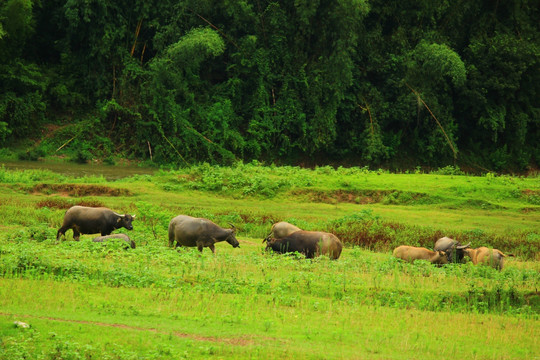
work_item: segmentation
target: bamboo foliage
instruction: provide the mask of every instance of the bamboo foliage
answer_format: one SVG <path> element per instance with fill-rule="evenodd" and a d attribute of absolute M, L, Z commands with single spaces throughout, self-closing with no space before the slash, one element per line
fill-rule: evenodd
<path fill-rule="evenodd" d="M 40 2 L 33 0 L 10 0 L 0 3 L 0 138 L 7 144 L 15 144 L 29 136 L 40 137 L 44 125 L 58 121 L 75 122 L 97 117 L 95 135 L 66 144 L 59 152 L 74 151 L 81 140 L 100 157 L 122 150 L 121 156 L 149 158 L 148 143 L 152 144 L 153 161 L 185 163 L 170 144 L 189 162 L 207 161 L 219 163 L 253 159 L 303 164 L 340 163 L 377 166 L 415 162 L 433 167 L 461 161 L 478 169 L 515 170 L 534 168 L 540 161 L 538 112 L 540 33 L 537 25 L 540 11 L 533 1 L 523 0 L 519 5 L 484 0 L 454 4 L 410 1 L 354 0 L 318 2 L 270 2 L 259 0 L 223 1 L 192 0 L 172 1 L 96 1 Z M 66 141 L 59 139 L 53 150 Z"/>

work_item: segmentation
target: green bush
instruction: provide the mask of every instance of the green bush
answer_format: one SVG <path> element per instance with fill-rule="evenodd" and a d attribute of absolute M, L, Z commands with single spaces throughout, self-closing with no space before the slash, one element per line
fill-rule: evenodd
<path fill-rule="evenodd" d="M 25 151 L 18 153 L 18 160 L 36 161 L 40 158 L 44 157 L 46 154 L 44 150 L 40 148 L 34 148 L 27 151 Z"/>

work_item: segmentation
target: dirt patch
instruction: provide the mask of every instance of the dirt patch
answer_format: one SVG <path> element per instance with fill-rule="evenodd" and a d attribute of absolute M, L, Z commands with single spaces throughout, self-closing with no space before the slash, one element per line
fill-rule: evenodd
<path fill-rule="evenodd" d="M 311 202 L 332 203 L 340 202 L 345 203 L 368 204 L 382 202 L 383 198 L 394 191 L 376 190 L 310 190 L 300 189 L 291 191 L 291 195 L 305 197 Z"/>
<path fill-rule="evenodd" d="M 232 215 L 238 216 L 241 220 L 242 223 L 246 224 L 248 223 L 265 225 L 266 224 L 272 224 L 279 221 L 279 216 L 267 214 L 247 213 L 222 212 L 221 212 L 217 212 L 214 214 L 218 219 L 224 217 L 226 218 Z"/>
<path fill-rule="evenodd" d="M 201 176 L 200 175 L 188 174 L 181 174 L 176 176 L 179 182 L 183 183 L 187 182 L 191 182 L 200 180 Z"/>
<path fill-rule="evenodd" d="M 526 196 L 540 196 L 540 190 L 525 189 L 521 192 Z"/>
<path fill-rule="evenodd" d="M 107 186 L 99 185 L 77 184 L 36 184 L 30 191 L 31 193 L 44 194 L 50 195 L 55 194 L 66 196 L 78 196 L 76 197 L 85 196 L 130 196 L 133 194 L 128 189 L 120 188 L 112 188 Z"/>
<path fill-rule="evenodd" d="M 309 190 L 301 189 L 291 191 L 292 195 L 306 198 L 312 202 L 319 202 L 332 204 L 337 203 L 371 204 L 376 203 L 382 203 L 386 205 L 403 205 L 415 203 L 430 204 L 438 202 L 440 200 L 423 193 L 394 190 Z"/>
<path fill-rule="evenodd" d="M 263 215 L 265 214 L 260 215 L 246 214 L 243 213 L 239 214 L 240 217 L 244 223 L 251 223 L 256 222 L 261 224 L 274 223 L 275 223 L 277 218 L 276 216 L 268 215 Z"/>
<path fill-rule="evenodd" d="M 245 244 L 255 245 L 259 245 L 262 243 L 258 242 L 254 242 L 246 240 L 240 240 L 238 241 L 242 244 L 246 243 Z"/>
<path fill-rule="evenodd" d="M 85 324 L 106 327 L 118 328 L 122 329 L 140 331 L 149 332 L 159 334 L 167 335 L 171 334 L 176 337 L 208 342 L 224 343 L 232 345 L 243 346 L 247 346 L 254 343 L 253 337 L 225 338 L 221 338 L 210 336 L 205 336 L 194 334 L 190 334 L 176 331 L 170 332 L 153 328 L 145 328 L 132 326 L 124 324 L 98 322 L 83 320 L 66 319 L 42 316 L 38 316 L 14 314 L 2 313 L 0 311 L 0 316 L 22 318 L 36 318 L 46 320 L 71 323 Z M 269 340 L 267 337 L 261 340 Z"/>
<path fill-rule="evenodd" d="M 66 199 L 62 198 L 47 198 L 36 203 L 36 208 L 45 208 L 43 207 L 58 209 L 68 209 L 71 207 L 76 205 L 90 207 L 107 207 L 103 202 L 92 200 L 70 201 Z"/>
<path fill-rule="evenodd" d="M 523 190 L 522 191 L 523 197 L 525 198 L 528 203 L 535 205 L 540 205 L 540 190 L 537 190 L 525 189 Z"/>

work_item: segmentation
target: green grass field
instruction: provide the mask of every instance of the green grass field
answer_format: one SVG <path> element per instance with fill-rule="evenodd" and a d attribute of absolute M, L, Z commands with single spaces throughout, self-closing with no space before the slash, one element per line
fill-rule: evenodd
<path fill-rule="evenodd" d="M 176 171 L 163 171 L 113 180 L 90 176 L 76 178 L 42 170 L 13 171 L 0 168 L 0 359 L 191 359 L 195 358 L 250 359 L 272 358 L 281 359 L 534 359 L 540 352 L 540 293 L 540 179 L 488 175 L 477 177 L 462 175 L 450 168 L 431 174 L 394 174 L 357 168 L 352 169 L 272 167 L 242 164 L 228 168 L 203 165 Z M 137 214 L 133 231 L 121 230 L 135 240 L 138 248 L 126 250 L 119 243 L 92 243 L 92 235 L 83 235 L 80 242 L 73 241 L 71 230 L 60 244 L 54 241 L 66 208 L 77 204 L 109 207 L 119 212 Z M 436 238 L 448 236 L 480 246 L 491 246 L 516 256 L 508 258 L 503 272 L 468 262 L 437 267 L 425 262 L 403 263 L 390 255 L 394 247 L 403 244 L 432 247 Z M 331 231 L 347 244 L 339 261 L 323 258 L 308 260 L 299 255 L 281 256 L 265 252 L 262 242 L 273 222 L 287 220 L 305 229 Z M 167 247 L 167 226 L 171 218 L 179 214 L 206 217 L 223 226 L 233 223 L 238 229 L 239 249 L 222 242 L 216 245 L 216 256 L 206 248 L 201 256 L 195 249 L 171 249 Z M 14 321 L 30 323 L 31 329 L 15 328 Z"/>

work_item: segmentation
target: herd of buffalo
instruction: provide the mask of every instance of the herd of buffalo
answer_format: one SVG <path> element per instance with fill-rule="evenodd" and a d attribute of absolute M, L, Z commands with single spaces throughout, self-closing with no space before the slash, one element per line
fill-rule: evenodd
<path fill-rule="evenodd" d="M 118 234 L 110 235 L 112 231 L 123 227 L 129 230 L 133 229 L 132 222 L 136 215 L 119 214 L 107 208 L 97 208 L 78 206 L 74 206 L 66 211 L 62 225 L 57 234 L 57 242 L 67 230 L 72 229 L 74 239 L 78 241 L 81 234 L 101 234 L 101 236 L 94 238 L 93 242 L 103 242 L 112 239 L 119 239 L 127 243 L 130 247 L 135 248 L 135 244 L 126 234 Z M 287 222 L 278 222 L 273 225 L 270 234 L 262 241 L 267 243 L 266 249 L 279 253 L 298 252 L 309 258 L 325 255 L 332 259 L 339 259 L 344 245 L 334 234 L 317 231 L 305 231 Z M 411 262 L 415 260 L 427 260 L 435 264 L 445 264 L 451 262 L 461 262 L 465 255 L 469 256 L 474 264 L 486 264 L 500 270 L 503 266 L 505 254 L 498 250 L 485 247 L 474 249 L 470 248 L 470 244 L 462 245 L 457 241 L 446 236 L 436 241 L 433 251 L 423 247 L 399 246 L 392 252 L 395 257 Z M 235 248 L 239 246 L 234 225 L 229 229 L 222 228 L 208 219 L 191 217 L 186 215 L 179 215 L 171 220 L 168 229 L 169 247 L 177 246 L 196 247 L 201 253 L 204 247 L 208 247 L 214 254 L 215 250 L 214 243 L 225 241 Z"/>

